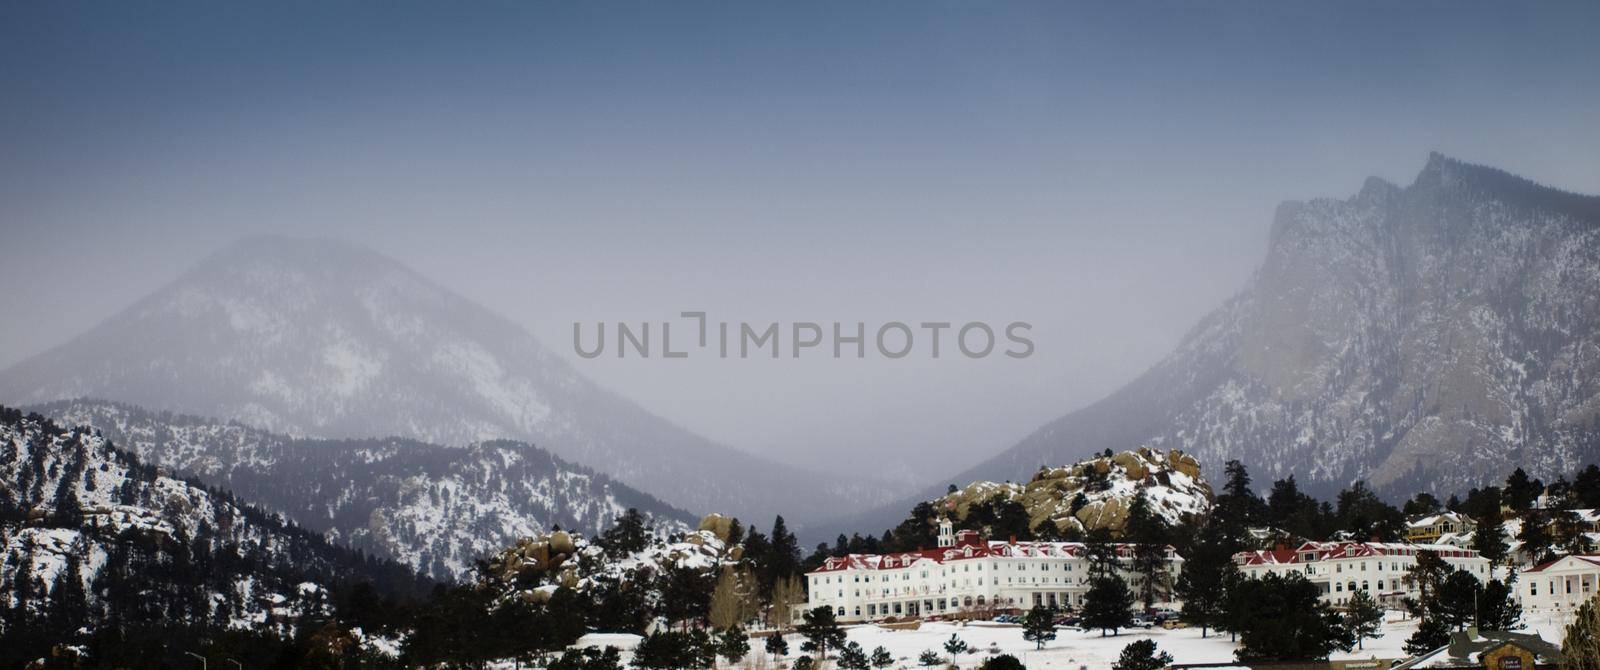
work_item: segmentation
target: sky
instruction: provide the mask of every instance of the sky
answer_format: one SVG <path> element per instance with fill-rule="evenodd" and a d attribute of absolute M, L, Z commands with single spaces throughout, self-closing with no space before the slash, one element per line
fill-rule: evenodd
<path fill-rule="evenodd" d="M 1242 287 L 1263 257 L 1272 213 L 1281 200 L 1350 196 L 1370 174 L 1408 184 L 1433 150 L 1570 190 L 1600 193 L 1600 3 L 1363 2 L 1315 3 L 821 3 L 0 2 L 0 240 L 0 367 L 59 344 L 171 280 L 209 253 L 254 233 L 329 236 L 364 244 L 511 318 L 602 384 L 693 430 L 745 450 L 820 468 L 874 453 L 879 474 L 919 484 L 992 456 L 1045 422 L 1110 392 L 1160 359 L 1200 317 Z M 669 320 L 687 309 L 730 321 L 1029 321 L 1037 350 L 1030 358 L 856 360 L 581 359 L 571 353 L 572 323 Z"/>

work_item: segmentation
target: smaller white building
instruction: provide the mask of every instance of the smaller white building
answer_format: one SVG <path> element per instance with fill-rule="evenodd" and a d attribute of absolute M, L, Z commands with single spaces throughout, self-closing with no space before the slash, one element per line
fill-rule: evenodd
<path fill-rule="evenodd" d="M 1269 573 L 1279 574 L 1298 573 L 1319 586 L 1324 600 L 1335 605 L 1345 604 L 1357 591 L 1364 591 L 1375 600 L 1389 606 L 1398 606 L 1403 598 L 1419 596 L 1418 588 L 1409 574 L 1422 552 L 1433 551 L 1451 568 L 1466 570 L 1485 583 L 1490 577 L 1489 562 L 1474 551 L 1445 545 L 1375 542 L 1307 542 L 1294 549 L 1282 546 L 1272 550 L 1240 552 L 1234 558 L 1245 577 L 1258 578 Z"/>
<path fill-rule="evenodd" d="M 1525 615 L 1538 614 L 1556 614 L 1573 612 L 1583 603 L 1593 597 L 1600 582 L 1600 555 L 1570 555 L 1523 570 L 1518 581 L 1517 593 Z"/>

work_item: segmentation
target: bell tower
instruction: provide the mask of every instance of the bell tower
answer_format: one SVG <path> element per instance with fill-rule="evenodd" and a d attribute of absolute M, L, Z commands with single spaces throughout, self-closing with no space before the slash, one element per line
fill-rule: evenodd
<path fill-rule="evenodd" d="M 955 547 L 955 535 L 952 521 L 946 516 L 941 516 L 939 523 L 938 540 L 938 546 L 941 548 Z"/>

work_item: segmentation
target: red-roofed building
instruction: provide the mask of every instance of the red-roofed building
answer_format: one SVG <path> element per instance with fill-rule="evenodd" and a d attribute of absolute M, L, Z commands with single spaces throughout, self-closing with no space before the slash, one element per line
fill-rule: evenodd
<path fill-rule="evenodd" d="M 808 608 L 829 605 L 841 621 L 876 621 L 890 618 L 931 617 L 1000 610 L 1022 610 L 1037 604 L 1067 609 L 1080 606 L 1088 587 L 1089 568 L 1083 543 L 994 541 L 981 538 L 975 531 L 954 531 L 947 519 L 940 524 L 939 547 L 917 551 L 869 555 L 855 554 L 827 559 L 822 567 L 807 574 Z M 1168 546 L 1169 585 L 1175 582 L 1183 560 Z M 1122 574 L 1136 592 L 1141 589 L 1142 577 L 1127 571 Z M 1118 552 L 1131 559 L 1131 546 L 1118 544 Z"/>
<path fill-rule="evenodd" d="M 1272 550 L 1240 552 L 1234 558 L 1245 577 L 1260 577 L 1268 573 L 1283 575 L 1297 573 L 1320 586 L 1324 600 L 1336 605 L 1343 604 L 1359 590 L 1387 605 L 1397 606 L 1403 598 L 1418 596 L 1416 586 L 1409 578 L 1409 571 L 1417 564 L 1417 556 L 1425 551 L 1435 552 L 1451 567 L 1466 570 L 1485 583 L 1489 578 L 1489 562 L 1474 551 L 1446 545 L 1376 542 L 1308 542 L 1292 549 L 1282 546 Z"/>

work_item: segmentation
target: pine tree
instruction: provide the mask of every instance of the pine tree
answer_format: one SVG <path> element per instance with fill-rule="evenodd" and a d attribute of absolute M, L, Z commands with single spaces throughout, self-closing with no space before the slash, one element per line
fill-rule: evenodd
<path fill-rule="evenodd" d="M 1025 640 L 1036 643 L 1036 649 L 1042 650 L 1046 642 L 1056 639 L 1056 626 L 1054 622 L 1054 611 L 1042 605 L 1035 605 L 1029 611 L 1023 621 L 1023 635 Z"/>
<path fill-rule="evenodd" d="M 722 629 L 718 635 L 718 654 L 727 660 L 729 664 L 734 664 L 745 658 L 751 652 L 747 634 L 743 627 L 738 625 L 734 625 Z"/>
<path fill-rule="evenodd" d="M 871 666 L 869 658 L 857 642 L 849 640 L 839 651 L 837 665 L 844 670 L 869 670 Z"/>
<path fill-rule="evenodd" d="M 1027 670 L 1021 661 L 1014 656 L 1007 654 L 1002 654 L 986 659 L 978 670 Z"/>
<path fill-rule="evenodd" d="M 1439 588 L 1432 610 L 1433 616 L 1446 626 L 1459 630 L 1475 623 L 1481 584 L 1478 579 L 1466 570 L 1457 569 L 1446 578 Z"/>
<path fill-rule="evenodd" d="M 1090 531 L 1085 539 L 1084 555 L 1090 575 L 1094 577 L 1112 576 L 1120 564 L 1116 546 L 1111 540 L 1110 531 L 1105 528 L 1097 528 Z"/>
<path fill-rule="evenodd" d="M 1522 512 L 1522 525 L 1517 537 L 1522 544 L 1521 550 L 1535 564 L 1550 561 L 1554 556 L 1552 551 L 1553 541 L 1548 514 L 1543 510 L 1536 508 L 1528 508 Z"/>
<path fill-rule="evenodd" d="M 1479 598 L 1478 626 L 1484 630 L 1496 630 L 1503 631 L 1514 630 L 1520 627 L 1522 611 L 1513 589 L 1501 580 L 1490 580 L 1483 590 Z"/>
<path fill-rule="evenodd" d="M 1321 599 L 1320 589 L 1297 572 L 1285 576 L 1269 573 L 1260 578 L 1245 580 L 1235 587 L 1235 598 L 1250 605 L 1240 611 L 1238 624 L 1239 646 L 1236 655 L 1239 661 L 1306 661 L 1326 659 L 1333 651 L 1351 649 L 1355 643 L 1354 637 L 1339 614 Z"/>
<path fill-rule="evenodd" d="M 1131 626 L 1133 618 L 1132 609 L 1135 602 L 1134 594 L 1130 591 L 1125 581 L 1116 574 L 1091 578 L 1091 586 L 1085 597 L 1082 618 L 1084 629 L 1100 629 L 1103 637 L 1109 631 L 1114 637 L 1121 628 Z"/>
<path fill-rule="evenodd" d="M 641 512 L 636 508 L 628 508 L 616 521 L 612 527 L 604 532 L 596 542 L 608 555 L 614 558 L 626 556 L 639 552 L 649 546 L 651 531 Z"/>
<path fill-rule="evenodd" d="M 1405 652 L 1412 655 L 1421 655 L 1432 651 L 1447 644 L 1449 640 L 1449 630 L 1447 626 L 1436 618 L 1421 618 L 1417 629 L 1407 641 L 1404 647 Z"/>
<path fill-rule="evenodd" d="M 806 612 L 797 631 L 807 641 L 801 645 L 802 651 L 817 654 L 819 658 L 826 658 L 827 649 L 841 647 L 846 639 L 846 633 L 839 627 L 833 608 L 826 606 L 819 606 Z"/>
<path fill-rule="evenodd" d="M 1348 601 L 1343 615 L 1345 626 L 1355 638 L 1358 648 L 1364 649 L 1364 639 L 1382 637 L 1381 629 L 1385 616 L 1385 610 L 1363 589 L 1357 591 Z"/>
<path fill-rule="evenodd" d="M 1592 598 L 1580 605 L 1572 623 L 1566 627 L 1558 665 L 1561 670 L 1600 670 L 1600 609 L 1596 609 L 1596 600 Z"/>
<path fill-rule="evenodd" d="M 951 663 L 954 664 L 958 663 L 960 654 L 965 653 L 969 648 L 968 644 L 956 634 L 952 634 L 950 638 L 943 645 L 944 649 L 951 657 Z"/>
<path fill-rule="evenodd" d="M 1147 639 L 1133 642 L 1124 647 L 1117 662 L 1112 666 L 1112 670 L 1160 670 L 1173 663 L 1173 656 L 1163 651 L 1158 651 L 1156 643 L 1152 640 Z"/>
<path fill-rule="evenodd" d="M 1544 486 L 1539 480 L 1530 478 L 1522 468 L 1518 467 L 1508 478 L 1504 492 L 1506 504 L 1514 511 L 1523 512 L 1532 508 L 1539 495 L 1543 492 Z"/>
<path fill-rule="evenodd" d="M 1165 595 L 1169 574 L 1166 569 L 1166 551 L 1168 532 L 1165 522 L 1153 513 L 1143 489 L 1140 489 L 1131 505 L 1125 525 L 1126 538 L 1132 543 L 1132 566 L 1134 571 L 1143 577 L 1140 595 L 1146 608 L 1152 607 L 1158 598 Z"/>
<path fill-rule="evenodd" d="M 918 664 L 924 667 L 931 667 L 940 665 L 944 662 L 937 652 L 930 650 L 925 650 L 918 656 Z"/>
<path fill-rule="evenodd" d="M 1473 516 L 1475 528 L 1470 547 L 1490 562 L 1491 569 L 1496 564 L 1506 559 L 1509 547 L 1505 540 L 1504 520 L 1500 511 L 1502 496 L 1497 488 L 1490 487 L 1494 492 L 1487 496 L 1486 505 Z"/>
<path fill-rule="evenodd" d="M 882 669 L 894 665 L 895 659 L 891 653 L 883 646 L 876 646 L 872 652 L 869 659 L 870 665 L 874 668 Z"/>
<path fill-rule="evenodd" d="M 1229 589 L 1241 576 L 1237 565 L 1233 560 L 1234 549 L 1221 524 L 1212 520 L 1203 526 L 1177 582 L 1176 591 L 1178 598 L 1183 602 L 1181 615 L 1186 622 L 1202 627 L 1202 638 L 1207 637 L 1209 629 L 1221 622 Z"/>
<path fill-rule="evenodd" d="M 785 656 L 789 653 L 789 646 L 784 636 L 781 631 L 776 631 L 765 638 L 764 645 L 764 649 L 766 653 L 776 658 L 781 658 Z"/>

